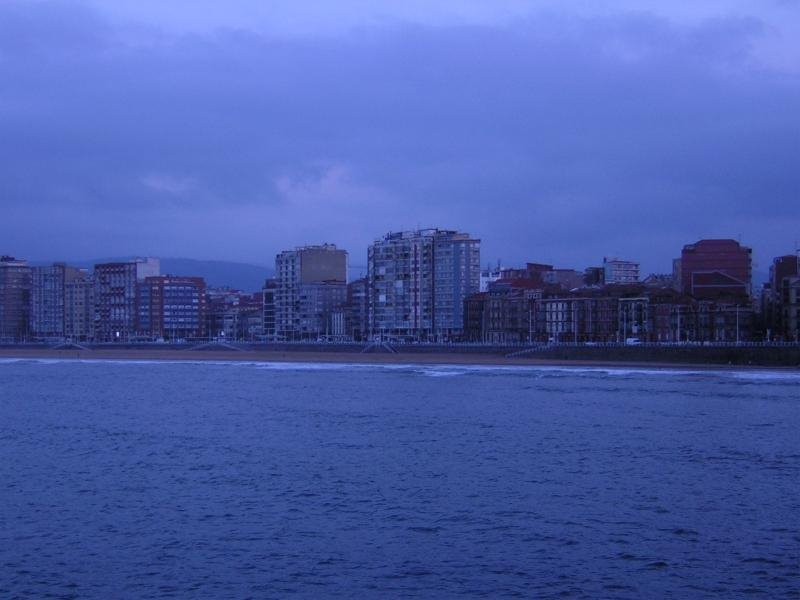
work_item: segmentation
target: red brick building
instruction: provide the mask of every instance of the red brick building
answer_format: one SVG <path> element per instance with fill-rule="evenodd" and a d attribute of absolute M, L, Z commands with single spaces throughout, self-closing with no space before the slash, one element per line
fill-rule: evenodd
<path fill-rule="evenodd" d="M 708 239 L 684 246 L 682 253 L 680 269 L 682 292 L 698 299 L 743 298 L 749 297 L 751 293 L 752 267 L 752 250 L 731 239 Z"/>
<path fill-rule="evenodd" d="M 206 286 L 203 278 L 168 276 L 147 277 L 138 286 L 138 313 L 137 328 L 140 335 L 171 340 L 197 338 L 205 336 L 206 315 Z"/>

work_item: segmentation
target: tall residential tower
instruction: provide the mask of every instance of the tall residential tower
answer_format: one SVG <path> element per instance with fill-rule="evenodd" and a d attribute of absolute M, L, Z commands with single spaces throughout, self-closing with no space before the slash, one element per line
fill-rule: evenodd
<path fill-rule="evenodd" d="M 31 308 L 30 327 L 32 335 L 38 338 L 63 338 L 66 333 L 66 288 L 69 283 L 81 276 L 81 271 L 76 268 L 67 266 L 63 263 L 56 263 L 50 266 L 40 266 L 32 268 Z"/>
<path fill-rule="evenodd" d="M 156 258 L 138 258 L 128 262 L 105 263 L 94 266 L 95 303 L 95 325 L 94 332 L 96 340 L 102 342 L 125 341 L 137 333 L 137 284 L 147 277 L 158 276 L 160 271 L 160 261 Z"/>
<path fill-rule="evenodd" d="M 9 256 L 0 256 L 0 340 L 7 341 L 21 340 L 27 336 L 29 332 L 30 300 L 31 284 L 31 270 L 26 261 Z"/>
<path fill-rule="evenodd" d="M 462 334 L 464 301 L 467 296 L 480 290 L 480 240 L 472 238 L 469 234 L 450 230 L 426 229 L 422 230 L 390 233 L 374 242 L 368 249 L 370 331 L 372 335 L 429 340 L 449 340 Z"/>

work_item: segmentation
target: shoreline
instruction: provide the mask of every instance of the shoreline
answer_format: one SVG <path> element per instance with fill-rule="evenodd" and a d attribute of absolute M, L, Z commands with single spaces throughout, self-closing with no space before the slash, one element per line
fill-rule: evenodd
<path fill-rule="evenodd" d="M 0 359 L 34 360 L 99 361 L 228 362 L 297 363 L 318 363 L 376 365 L 506 366 L 600 368 L 624 368 L 670 370 L 720 370 L 724 371 L 739 370 L 800 371 L 797 367 L 754 365 L 728 365 L 724 364 L 652 361 L 624 361 L 515 357 L 511 358 L 495 354 L 465 353 L 379 353 L 288 351 L 246 351 L 205 350 L 107 349 L 85 350 L 77 349 L 1 348 Z"/>

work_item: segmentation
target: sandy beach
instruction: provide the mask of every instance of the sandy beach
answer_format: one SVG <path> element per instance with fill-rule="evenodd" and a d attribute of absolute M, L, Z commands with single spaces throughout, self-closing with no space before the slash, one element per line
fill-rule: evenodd
<path fill-rule="evenodd" d="M 0 348 L 0 359 L 58 359 L 67 360 L 154 361 L 277 362 L 361 364 L 420 364 L 443 365 L 524 366 L 597 367 L 621 368 L 715 370 L 745 369 L 798 370 L 791 367 L 778 367 L 639 361 L 563 360 L 522 357 L 510 358 L 495 354 L 465 353 L 371 353 L 346 352 L 280 351 L 192 350 L 124 349 L 97 349 L 91 350 L 69 349 L 15 348 Z"/>

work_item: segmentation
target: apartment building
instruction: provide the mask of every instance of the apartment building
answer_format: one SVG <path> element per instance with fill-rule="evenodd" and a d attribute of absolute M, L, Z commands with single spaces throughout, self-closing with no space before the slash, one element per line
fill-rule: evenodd
<path fill-rule="evenodd" d="M 0 341 L 17 341 L 26 338 L 29 333 L 30 302 L 31 284 L 31 269 L 25 260 L 17 259 L 11 256 L 0 256 Z"/>
<path fill-rule="evenodd" d="M 78 277 L 66 282 L 64 288 L 64 335 L 68 340 L 77 341 L 88 341 L 94 339 L 94 319 L 95 315 L 94 304 L 94 278 L 83 270 Z"/>
<path fill-rule="evenodd" d="M 384 336 L 401 338 L 444 341 L 459 336 L 463 331 L 465 298 L 480 290 L 480 240 L 472 238 L 469 234 L 450 230 L 426 229 L 421 230 L 390 233 L 374 242 L 368 249 L 370 331 L 373 336 Z"/>
<path fill-rule="evenodd" d="M 275 335 L 277 339 L 290 341 L 316 338 L 329 330 L 330 311 L 343 305 L 346 297 L 348 253 L 332 244 L 304 246 L 281 252 L 276 256 L 275 267 L 276 288 L 274 294 L 275 316 Z"/>
<path fill-rule="evenodd" d="M 36 338 L 61 338 L 65 337 L 66 295 L 66 284 L 80 277 L 81 271 L 74 267 L 70 267 L 62 263 L 56 263 L 50 266 L 31 267 L 31 291 L 30 330 L 31 335 Z"/>
<path fill-rule="evenodd" d="M 156 258 L 138 258 L 131 261 L 97 264 L 94 268 L 95 300 L 95 339 L 102 342 L 126 341 L 137 334 L 137 284 L 149 277 L 158 276 L 160 271 L 160 261 Z"/>
<path fill-rule="evenodd" d="M 626 284 L 637 283 L 640 278 L 640 264 L 636 262 L 614 258 L 604 257 L 603 262 L 603 284 Z"/>
<path fill-rule="evenodd" d="M 206 286 L 204 278 L 194 277 L 156 276 L 148 277 L 138 284 L 138 309 L 137 330 L 139 335 L 167 340 L 178 340 L 204 337 L 206 321 Z"/>

